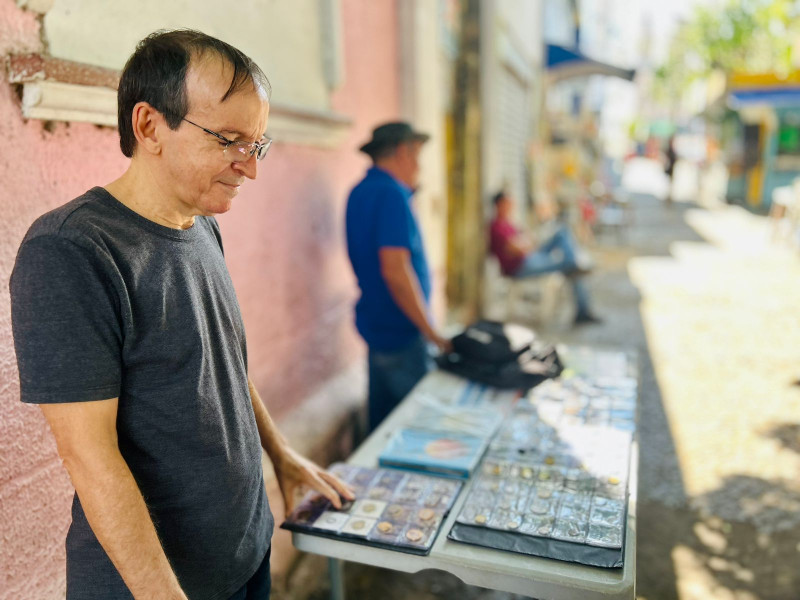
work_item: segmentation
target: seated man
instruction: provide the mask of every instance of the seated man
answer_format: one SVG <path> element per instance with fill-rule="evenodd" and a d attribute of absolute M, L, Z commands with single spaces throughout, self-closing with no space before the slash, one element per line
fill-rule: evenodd
<path fill-rule="evenodd" d="M 495 217 L 490 226 L 490 251 L 498 258 L 503 274 L 516 278 L 536 277 L 547 273 L 560 272 L 569 277 L 577 305 L 575 324 L 599 323 L 600 319 L 593 314 L 589 307 L 589 293 L 580 276 L 589 272 L 578 265 L 577 246 L 567 227 L 562 225 L 550 239 L 536 249 L 511 222 L 510 218 L 513 208 L 512 199 L 503 191 L 494 196 Z"/>

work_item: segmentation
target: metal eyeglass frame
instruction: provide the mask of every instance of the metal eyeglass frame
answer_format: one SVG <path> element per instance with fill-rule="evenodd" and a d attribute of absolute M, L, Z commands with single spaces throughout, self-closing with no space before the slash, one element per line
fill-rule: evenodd
<path fill-rule="evenodd" d="M 184 117 L 183 116 L 182 120 L 199 128 L 205 132 L 214 136 L 225 143 L 225 147 L 223 151 L 233 162 L 245 162 L 255 154 L 257 160 L 262 160 L 265 156 L 271 145 L 273 140 L 264 136 L 264 142 L 247 142 L 230 140 L 223 136 L 219 133 L 206 128 Z M 235 148 L 237 153 L 232 156 L 227 152 L 231 147 Z"/>

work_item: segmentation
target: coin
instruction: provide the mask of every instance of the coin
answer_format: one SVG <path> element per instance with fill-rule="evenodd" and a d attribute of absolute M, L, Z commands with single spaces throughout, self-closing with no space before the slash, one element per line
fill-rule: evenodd
<path fill-rule="evenodd" d="M 435 512 L 430 508 L 426 508 L 419 511 L 418 515 L 421 521 L 429 521 L 435 516 Z"/>
<path fill-rule="evenodd" d="M 410 541 L 415 542 L 419 542 L 424 536 L 423 532 L 418 529 L 409 529 L 406 533 L 406 538 Z"/>
<path fill-rule="evenodd" d="M 350 526 L 353 530 L 357 531 L 363 529 L 366 525 L 365 521 L 361 520 L 357 520 L 352 522 Z"/>
<path fill-rule="evenodd" d="M 362 508 L 363 512 L 367 513 L 371 513 L 375 511 L 376 509 L 376 505 L 372 503 L 365 503 Z"/>
<path fill-rule="evenodd" d="M 510 529 L 515 529 L 519 528 L 519 523 L 515 521 L 509 521 L 506 525 L 507 528 Z"/>
<path fill-rule="evenodd" d="M 554 457 L 550 456 L 547 456 L 544 461 L 547 465 L 552 465 L 556 462 L 555 461 Z"/>
<path fill-rule="evenodd" d="M 533 476 L 533 470 L 529 467 L 526 467 L 522 468 L 521 473 L 522 478 L 527 479 L 531 479 Z"/>
<path fill-rule="evenodd" d="M 386 534 L 391 533 L 393 529 L 393 527 L 392 523 L 384 521 L 385 522 L 382 522 L 378 523 L 377 527 L 380 532 Z"/>
<path fill-rule="evenodd" d="M 485 515 L 481 514 L 480 514 L 475 517 L 475 522 L 481 524 L 485 524 L 487 519 Z"/>
<path fill-rule="evenodd" d="M 375 487 L 369 491 L 369 497 L 374 498 L 383 498 L 388 494 L 389 490 L 384 487 Z"/>
<path fill-rule="evenodd" d="M 390 505 L 387 511 L 388 515 L 395 516 L 395 517 L 403 513 L 404 510 L 402 506 L 396 505 Z"/>
<path fill-rule="evenodd" d="M 620 479 L 612 476 L 608 478 L 608 482 L 612 485 L 617 485 L 620 483 Z"/>

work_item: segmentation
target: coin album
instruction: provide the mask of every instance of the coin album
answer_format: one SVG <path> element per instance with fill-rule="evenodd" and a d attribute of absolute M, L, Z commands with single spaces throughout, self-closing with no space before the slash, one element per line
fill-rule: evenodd
<path fill-rule="evenodd" d="M 354 489 L 356 497 L 354 502 L 345 502 L 341 510 L 336 510 L 327 499 L 315 492 L 309 492 L 281 526 L 289 530 L 422 555 L 428 554 L 443 522 L 450 510 L 462 486 L 461 481 L 386 469 L 372 469 L 337 462 L 328 469 Z"/>
<path fill-rule="evenodd" d="M 450 534 L 451 539 L 477 545 L 605 567 L 621 567 L 626 523 L 628 470 L 632 437 L 635 430 L 636 379 L 630 375 L 627 363 L 615 356 L 583 354 L 581 368 L 561 379 L 548 381 L 531 391 L 527 401 L 520 401 L 498 430 L 473 478 Z M 600 364 L 609 376 L 587 375 L 593 364 Z"/>

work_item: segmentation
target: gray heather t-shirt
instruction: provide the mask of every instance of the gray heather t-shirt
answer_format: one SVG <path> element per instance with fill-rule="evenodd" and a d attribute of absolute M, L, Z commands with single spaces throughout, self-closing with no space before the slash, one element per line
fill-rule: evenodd
<path fill-rule="evenodd" d="M 218 226 L 213 218 L 197 217 L 189 230 L 165 228 L 136 214 L 99 187 L 37 219 L 22 242 L 10 282 L 13 331 L 24 403 L 64 403 L 119 398 L 117 425 L 119 447 L 145 499 L 166 555 L 190 600 L 228 599 L 254 573 L 268 550 L 273 525 L 262 478 L 260 443 L 248 389 L 245 335 L 239 307 L 224 260 Z M 102 600 L 132 598 L 130 593 L 91 530 L 76 495 L 67 540 L 67 595 L 70 600 Z"/>

